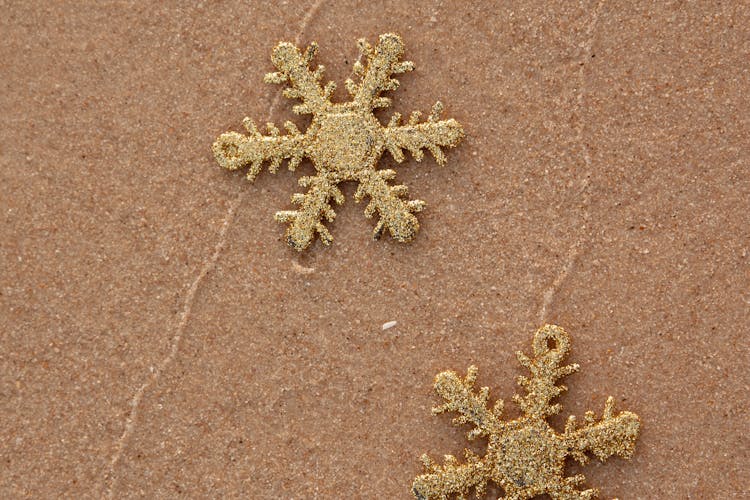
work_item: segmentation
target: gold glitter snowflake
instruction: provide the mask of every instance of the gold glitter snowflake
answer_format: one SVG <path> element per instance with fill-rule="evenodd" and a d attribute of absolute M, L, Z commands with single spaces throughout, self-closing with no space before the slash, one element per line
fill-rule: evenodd
<path fill-rule="evenodd" d="M 394 114 L 386 127 L 373 115 L 373 109 L 389 107 L 391 100 L 380 93 L 397 89 L 399 82 L 392 76 L 415 69 L 413 63 L 400 60 L 404 50 L 403 41 L 396 34 L 383 34 L 374 48 L 362 39 L 357 43 L 366 64 L 356 61 L 353 69 L 359 81 L 346 80 L 346 88 L 353 98 L 349 102 L 333 103 L 329 100 L 336 86 L 332 81 L 322 87 L 323 65 L 313 71 L 309 67 L 318 47 L 314 42 L 303 53 L 294 44 L 283 42 L 278 44 L 272 52 L 272 61 L 279 71 L 265 75 L 265 82 L 279 84 L 287 82 L 290 86 L 283 91 L 285 97 L 303 101 L 292 108 L 296 114 L 312 114 L 312 123 L 303 135 L 291 121 L 284 124 L 287 134 L 282 135 L 272 123 L 267 124 L 268 135 L 262 135 L 249 117 L 243 120 L 249 135 L 230 132 L 222 134 L 213 145 L 214 156 L 222 167 L 233 170 L 249 166 L 248 179 L 254 180 L 264 162 L 270 162 L 269 171 L 275 173 L 283 160 L 289 159 L 289 169 L 294 170 L 304 157 L 309 157 L 317 174 L 300 178 L 299 184 L 308 189 L 307 193 L 292 195 L 292 202 L 300 207 L 296 210 L 276 212 L 276 221 L 288 223 L 287 241 L 295 249 L 302 250 L 309 246 L 317 232 L 325 245 L 333 239 L 322 220 L 332 221 L 336 217 L 330 202 L 343 203 L 344 196 L 337 186 L 342 181 L 355 181 L 359 184 L 354 196 L 357 203 L 367 196 L 371 199 L 364 213 L 369 218 L 377 212 L 379 219 L 374 231 L 374 239 L 378 239 L 387 228 L 393 238 L 401 242 L 411 241 L 420 226 L 414 214 L 425 207 L 423 200 L 406 200 L 407 186 L 388 184 L 397 174 L 392 170 L 377 170 L 377 163 L 386 149 L 399 164 L 404 160 L 404 149 L 408 150 L 418 162 L 424 157 L 423 149 L 429 150 L 441 166 L 446 160 L 440 146 L 456 146 L 463 136 L 461 125 L 454 119 L 439 120 L 443 104 L 436 102 L 426 121 L 420 122 L 420 112 L 412 113 L 407 124 L 402 125 L 400 114 Z"/>
<path fill-rule="evenodd" d="M 447 402 L 433 409 L 434 414 L 450 411 L 460 414 L 452 421 L 456 425 L 469 424 L 473 426 L 467 436 L 469 440 L 482 436 L 488 437 L 487 453 L 481 457 L 466 449 L 466 463 L 459 464 L 455 457 L 447 454 L 443 465 L 436 465 L 426 454 L 421 457 L 428 472 L 415 478 L 412 491 L 418 499 L 446 499 L 453 494 L 463 499 L 473 486 L 478 497 L 483 496 L 490 480 L 505 489 L 504 499 L 521 500 L 548 493 L 553 499 L 590 499 L 599 495 L 596 489 L 578 489 L 585 479 L 582 475 L 564 477 L 565 458 L 570 456 L 584 465 L 588 460 L 587 451 L 604 461 L 613 454 L 626 458 L 631 458 L 640 426 L 639 416 L 627 411 L 615 415 L 613 398 L 608 398 L 601 419 L 597 421 L 593 412 L 586 412 L 583 426 L 578 427 L 574 416 L 569 417 L 563 434 L 558 433 L 547 423 L 546 418 L 559 412 L 562 405 L 549 402 L 567 388 L 556 384 L 557 379 L 577 371 L 578 364 L 559 365 L 570 349 L 570 337 L 562 328 L 548 324 L 536 332 L 533 342 L 534 359 L 517 352 L 518 361 L 531 372 L 531 377 L 519 376 L 518 383 L 529 393 L 525 396 L 515 395 L 513 399 L 522 410 L 522 416 L 512 421 L 501 421 L 503 402 L 499 399 L 492 408 L 488 408 L 489 389 L 485 386 L 476 393 L 474 386 L 478 369 L 472 365 L 463 379 L 452 371 L 441 372 L 435 379 L 435 390 Z"/>

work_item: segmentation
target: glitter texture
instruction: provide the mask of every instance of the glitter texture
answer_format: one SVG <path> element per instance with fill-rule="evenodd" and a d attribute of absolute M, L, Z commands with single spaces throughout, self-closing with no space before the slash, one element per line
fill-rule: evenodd
<path fill-rule="evenodd" d="M 443 104 L 436 102 L 426 121 L 420 121 L 420 112 L 412 113 L 407 123 L 402 126 L 400 114 L 395 113 L 384 127 L 373 114 L 373 109 L 389 107 L 391 100 L 380 93 L 397 89 L 400 83 L 392 76 L 415 69 L 411 62 L 400 60 L 405 49 L 401 38 L 394 34 L 383 34 L 374 48 L 362 39 L 357 43 L 366 64 L 357 61 L 353 66 L 358 81 L 346 80 L 346 88 L 353 99 L 343 103 L 331 103 L 330 98 L 335 89 L 335 83 L 321 84 L 324 68 L 320 65 L 314 71 L 309 68 L 318 46 L 313 42 L 303 53 L 292 43 L 280 42 L 273 51 L 272 60 L 278 71 L 265 76 L 266 83 L 290 84 L 284 91 L 284 97 L 303 101 L 292 108 L 296 114 L 312 114 L 312 123 L 303 135 L 291 121 L 284 124 L 287 133 L 283 134 L 271 123 L 267 124 L 268 135 L 262 135 L 248 117 L 243 121 L 249 135 L 232 132 L 223 133 L 213 145 L 214 155 L 221 166 L 232 171 L 249 166 L 247 178 L 252 181 L 258 174 L 264 162 L 270 162 L 269 171 L 275 174 L 283 160 L 289 159 L 289 169 L 294 171 L 304 157 L 309 157 L 317 174 L 301 178 L 298 183 L 309 191 L 292 195 L 292 203 L 298 205 L 298 209 L 276 212 L 276 221 L 289 224 L 286 234 L 288 243 L 297 250 L 307 249 L 317 233 L 325 245 L 334 240 L 322 221 L 333 221 L 335 215 L 331 202 L 342 204 L 345 198 L 337 186 L 342 181 L 355 181 L 359 184 L 354 196 L 357 202 L 369 197 L 365 215 L 370 218 L 377 213 L 379 218 L 373 233 L 377 240 L 386 229 L 396 241 L 405 242 L 412 240 L 420 226 L 414 213 L 422 211 L 426 204 L 420 200 L 407 200 L 407 186 L 388 184 L 397 174 L 392 170 L 376 170 L 377 164 L 386 149 L 399 164 L 404 160 L 404 149 L 409 151 L 418 162 L 424 157 L 423 149 L 429 150 L 441 166 L 447 161 L 440 147 L 457 145 L 463 136 L 461 125 L 454 119 L 439 120 Z"/>
<path fill-rule="evenodd" d="M 614 415 L 614 398 L 607 398 L 602 418 L 597 421 L 593 412 L 586 412 L 583 426 L 578 427 L 575 417 L 570 416 L 562 434 L 555 431 L 546 421 L 547 417 L 559 413 L 562 405 L 549 402 L 568 388 L 554 383 L 560 378 L 579 370 L 578 364 L 559 365 L 570 349 L 570 338 L 562 328 L 548 324 L 536 332 L 533 342 L 533 360 L 519 351 L 517 356 L 520 363 L 531 371 L 531 377 L 519 376 L 518 383 L 528 392 L 526 396 L 515 395 L 513 399 L 522 410 L 522 416 L 512 421 L 502 422 L 503 401 L 498 399 L 492 408 L 488 408 L 489 389 L 485 386 L 477 392 L 473 388 L 477 375 L 477 367 L 471 366 L 463 380 L 453 371 L 440 372 L 435 379 L 435 391 L 447 402 L 433 409 L 434 414 L 450 411 L 460 414 L 452 420 L 455 425 L 471 424 L 473 428 L 467 434 L 469 440 L 482 436 L 488 439 L 487 451 L 483 458 L 466 449 L 466 462 L 461 464 L 452 455 L 445 455 L 444 465 L 437 465 L 426 455 L 421 456 L 427 472 L 414 480 L 412 491 L 417 499 L 443 499 L 455 495 L 462 499 L 474 487 L 477 497 L 483 496 L 488 482 L 492 481 L 504 489 L 506 499 L 528 499 L 545 493 L 556 499 L 590 499 L 599 495 L 596 489 L 579 489 L 585 480 L 583 475 L 564 477 L 565 458 L 569 456 L 584 464 L 588 461 L 587 451 L 603 461 L 615 454 L 625 458 L 631 458 L 640 426 L 639 416 L 627 411 Z"/>

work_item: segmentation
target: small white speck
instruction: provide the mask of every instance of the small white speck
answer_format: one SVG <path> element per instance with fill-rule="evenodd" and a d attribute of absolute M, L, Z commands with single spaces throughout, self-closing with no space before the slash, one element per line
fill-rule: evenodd
<path fill-rule="evenodd" d="M 397 325 L 397 321 L 391 321 L 384 323 L 382 326 L 382 330 L 384 331 L 394 327 Z"/>

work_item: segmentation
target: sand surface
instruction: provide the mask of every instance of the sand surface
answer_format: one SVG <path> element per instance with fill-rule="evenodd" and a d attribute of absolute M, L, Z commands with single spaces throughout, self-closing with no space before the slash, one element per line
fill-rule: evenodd
<path fill-rule="evenodd" d="M 450 425 L 450 416 L 431 417 L 433 376 L 441 370 L 479 366 L 479 383 L 508 402 L 523 371 L 513 352 L 530 350 L 532 334 L 544 322 L 563 325 L 573 338 L 572 360 L 583 368 L 567 378 L 561 417 L 601 409 L 608 395 L 644 421 L 634 458 L 578 467 L 605 498 L 739 498 L 748 493 L 748 415 L 750 296 L 750 99 L 750 8 L 742 2 L 474 2 L 365 2 L 346 0 L 339 2 L 70 2 L 1 2 L 0 23 L 0 498 L 244 497 L 249 498 L 407 498 L 422 455 L 461 454 L 465 432 Z M 312 168 L 261 174 L 252 185 L 239 173 L 219 169 L 209 147 L 221 132 L 241 129 L 242 117 L 305 125 L 276 86 L 262 83 L 276 41 L 318 42 L 327 77 L 340 83 L 336 98 L 345 99 L 344 81 L 358 56 L 355 40 L 391 31 L 401 34 L 416 71 L 403 75 L 391 109 L 377 113 L 384 123 L 392 112 L 428 111 L 438 98 L 467 133 L 442 169 L 430 158 L 397 166 L 398 179 L 427 204 L 415 242 L 371 241 L 373 221 L 364 218 L 348 184 L 329 248 L 317 243 L 301 254 L 288 247 L 274 213 L 288 208 L 299 177 Z M 396 165 L 387 153 L 380 165 Z"/>

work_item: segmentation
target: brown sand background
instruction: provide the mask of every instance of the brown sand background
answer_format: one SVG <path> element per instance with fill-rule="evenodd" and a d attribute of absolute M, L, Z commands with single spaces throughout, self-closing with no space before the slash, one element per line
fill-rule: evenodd
<path fill-rule="evenodd" d="M 530 349 L 532 332 L 545 321 L 563 325 L 574 337 L 572 358 L 583 369 L 566 380 L 563 415 L 602 409 L 608 394 L 644 420 L 635 458 L 585 466 L 589 485 L 601 487 L 603 498 L 739 498 L 748 494 L 748 327 L 750 323 L 749 258 L 750 6 L 745 2 L 483 2 L 343 2 L 257 2 L 2 2 L 0 21 L 0 176 L 0 498 L 102 497 L 407 498 L 420 454 L 461 453 L 465 431 L 451 426 L 449 416 L 431 417 L 432 379 L 439 370 L 480 366 L 479 384 L 491 386 L 491 396 L 510 400 L 520 369 L 513 352 Z M 354 40 L 389 31 L 400 33 L 418 70 L 403 76 L 390 112 L 427 111 L 438 98 L 468 133 L 443 169 L 430 160 L 398 166 L 399 179 L 428 204 L 417 239 L 410 246 L 369 239 L 373 224 L 352 201 L 353 185 L 332 229 L 335 240 L 330 249 L 317 244 L 301 255 L 288 248 L 272 213 L 287 208 L 300 173 L 261 174 L 254 185 L 216 166 L 209 145 L 223 130 L 240 130 L 243 116 L 279 123 L 293 116 L 278 87 L 261 83 L 277 40 L 318 41 L 328 77 L 342 84 L 358 55 Z M 399 325 L 383 332 L 380 325 L 394 319 Z"/>

